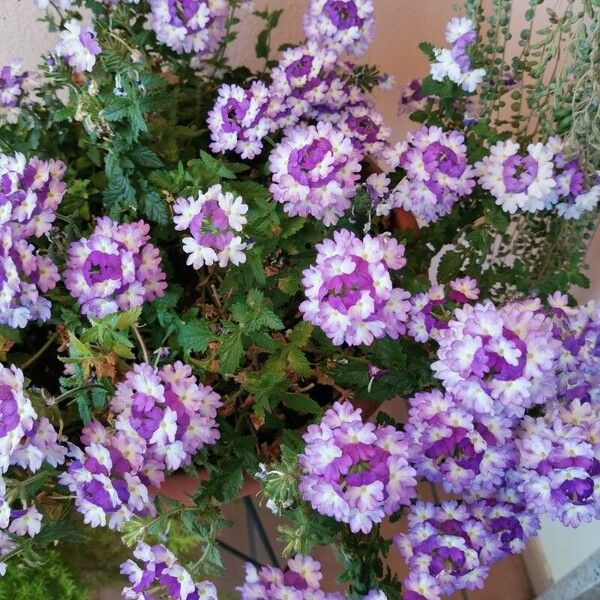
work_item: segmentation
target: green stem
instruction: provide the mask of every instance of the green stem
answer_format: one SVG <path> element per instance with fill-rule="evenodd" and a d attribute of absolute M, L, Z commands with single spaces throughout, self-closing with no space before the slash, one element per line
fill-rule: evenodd
<path fill-rule="evenodd" d="M 99 384 L 86 384 L 69 390 L 55 398 L 53 404 L 55 405 L 78 394 L 79 392 L 92 389 L 94 388 L 105 389 L 103 385 Z"/>
<path fill-rule="evenodd" d="M 142 352 L 144 362 L 150 365 L 150 360 L 148 351 L 142 336 L 137 326 L 138 325 L 132 325 L 132 329 L 139 345 Z"/>
<path fill-rule="evenodd" d="M 45 353 L 58 337 L 58 333 L 55 332 L 37 352 L 27 360 L 18 367 L 22 370 L 24 370 L 31 366 Z"/>

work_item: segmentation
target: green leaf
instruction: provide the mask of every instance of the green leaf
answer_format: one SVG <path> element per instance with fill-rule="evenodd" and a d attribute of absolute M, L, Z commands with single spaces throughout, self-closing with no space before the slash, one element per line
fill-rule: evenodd
<path fill-rule="evenodd" d="M 295 411 L 303 414 L 320 415 L 323 411 L 322 407 L 314 400 L 308 396 L 300 394 L 288 393 L 284 393 L 281 398 L 284 405 L 289 408 Z"/>
<path fill-rule="evenodd" d="M 464 256 L 456 251 L 450 250 L 445 252 L 440 261 L 437 271 L 437 280 L 441 283 L 446 283 L 458 276 L 464 263 Z"/>
<path fill-rule="evenodd" d="M 124 331 L 128 329 L 138 321 L 142 311 L 142 307 L 137 307 L 124 312 L 119 313 L 116 324 L 116 328 L 121 331 Z"/>
<path fill-rule="evenodd" d="M 313 330 L 313 326 L 308 322 L 302 321 L 296 325 L 288 335 L 289 342 L 299 348 L 304 348 L 308 343 L 312 334 Z"/>
<path fill-rule="evenodd" d="M 162 225 L 166 225 L 171 221 L 170 214 L 165 201 L 161 194 L 156 189 L 149 186 L 142 186 L 143 190 L 141 199 L 142 201 L 142 209 L 145 216 L 152 221 Z"/>
<path fill-rule="evenodd" d="M 129 154 L 134 163 L 139 166 L 151 168 L 161 168 L 165 165 L 163 162 L 153 150 L 147 147 L 141 146 L 136 146 Z"/>
<path fill-rule="evenodd" d="M 185 352 L 205 352 L 210 342 L 217 339 L 213 332 L 205 321 L 198 319 L 194 319 L 180 326 L 177 337 L 178 343 Z"/>
<path fill-rule="evenodd" d="M 224 502 L 228 502 L 236 499 L 243 485 L 244 480 L 243 475 L 243 470 L 240 468 L 234 470 L 226 475 L 221 481 L 221 497 Z"/>
<path fill-rule="evenodd" d="M 288 367 L 302 377 L 308 377 L 311 375 L 312 371 L 311 365 L 308 359 L 302 350 L 292 345 L 287 348 L 286 353 L 287 363 Z"/>
<path fill-rule="evenodd" d="M 222 375 L 233 374 L 239 366 L 244 352 L 242 342 L 242 333 L 240 329 L 235 330 L 223 336 L 221 340 L 218 353 L 219 357 L 219 369 Z"/>

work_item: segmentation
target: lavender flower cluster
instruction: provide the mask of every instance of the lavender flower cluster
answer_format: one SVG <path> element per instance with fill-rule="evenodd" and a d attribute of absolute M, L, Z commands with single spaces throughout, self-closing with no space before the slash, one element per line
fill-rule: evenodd
<path fill-rule="evenodd" d="M 40 103 L 41 101 L 36 94 L 37 90 L 41 83 L 39 78 L 36 74 L 23 69 L 22 64 L 20 60 L 13 60 L 10 64 L 0 67 L 0 126 L 3 122 L 11 124 L 17 123 L 20 115 L 24 108 Z"/>
<path fill-rule="evenodd" d="M 187 264 L 198 270 L 205 265 L 210 266 L 216 263 L 223 267 L 230 263 L 238 265 L 246 261 L 245 249 L 247 245 L 239 234 L 247 222 L 246 215 L 248 207 L 240 196 L 235 196 L 230 192 L 224 192 L 220 184 L 216 184 L 207 190 L 199 193 L 197 198 L 178 198 L 173 207 L 175 230 L 188 231 L 191 235 L 183 239 L 183 249 L 188 255 Z"/>
<path fill-rule="evenodd" d="M 318 425 L 310 425 L 304 437 L 307 444 L 299 462 L 302 472 L 299 489 L 302 495 L 317 512 L 348 524 L 352 532 L 369 533 L 374 525 L 381 522 L 385 516 L 393 515 L 402 505 L 407 505 L 416 494 L 416 471 L 408 464 L 408 445 L 402 433 L 390 426 L 377 426 L 362 421 L 360 409 L 356 409 L 349 403 L 336 403 L 324 415 Z"/>
<path fill-rule="evenodd" d="M 177 469 L 188 464 L 195 453 L 206 445 L 214 444 L 219 437 L 216 421 L 217 408 L 221 407 L 220 397 L 209 387 L 198 383 L 189 366 L 177 362 L 157 370 L 146 364 L 136 364 L 119 385 L 110 405 L 113 427 L 109 429 L 96 420 L 84 427 L 82 438 L 84 450 L 71 445 L 68 469 L 59 479 L 76 495 L 75 504 L 84 517 L 84 522 L 93 527 L 104 526 L 119 530 L 133 514 L 152 513 L 153 503 L 149 486 L 159 487 L 164 480 L 166 471 Z"/>
<path fill-rule="evenodd" d="M 102 52 L 101 48 L 97 41 L 94 27 L 90 25 L 85 25 L 80 21 L 72 19 L 66 23 L 60 33 L 60 39 L 55 49 L 55 53 L 69 66 L 77 73 L 91 72 L 96 62 L 96 57 Z"/>
<path fill-rule="evenodd" d="M 449 21 L 446 28 L 446 40 L 453 46 L 449 48 L 435 48 L 434 52 L 436 61 L 432 63 L 430 72 L 432 77 L 435 81 L 442 81 L 446 78 L 459 85 L 467 92 L 474 92 L 476 88 L 483 80 L 486 73 L 484 69 L 473 69 L 469 55 L 469 48 L 476 40 L 477 36 L 473 22 L 469 18 L 457 17 Z"/>
<path fill-rule="evenodd" d="M 344 229 L 335 232 L 333 240 L 327 239 L 316 246 L 317 254 L 316 263 L 304 271 L 302 281 L 307 299 L 300 306 L 304 319 L 321 328 L 336 346 L 345 342 L 350 345 L 371 344 L 374 340 L 388 335 L 394 339 L 405 333 L 410 307 L 410 294 L 404 290 L 393 286 L 389 271 L 402 268 L 405 264 L 404 247 L 393 238 L 383 235 L 372 237 L 368 234 L 362 240 L 349 231 Z"/>
<path fill-rule="evenodd" d="M 50 257 L 35 249 L 28 239 L 41 237 L 49 232 L 56 217 L 56 211 L 67 189 L 62 179 L 67 167 L 60 161 L 45 161 L 35 157 L 27 161 L 21 153 L 11 156 L 0 154 L 0 236 L 2 240 L 0 247 L 0 323 L 13 327 L 25 327 L 28 322 L 39 319 L 45 321 L 50 317 L 51 303 L 39 294 L 54 288 L 59 278 L 57 269 Z"/>
<path fill-rule="evenodd" d="M 403 147 L 398 159 L 399 165 L 407 174 L 391 193 L 389 199 L 377 207 L 377 214 L 387 214 L 392 208 L 402 208 L 413 213 L 422 224 L 429 224 L 449 213 L 454 205 L 460 198 L 468 196 L 475 186 L 475 175 L 473 167 L 468 164 L 464 135 L 457 131 L 446 132 L 435 126 L 424 126 L 409 136 L 405 147 Z"/>
<path fill-rule="evenodd" d="M 167 286 L 165 273 L 161 270 L 161 258 L 158 249 L 149 242 L 149 227 L 143 220 L 130 224 L 119 224 L 107 217 L 101 217 L 97 222 L 91 236 L 72 243 L 68 250 L 67 268 L 64 273 L 64 282 L 71 295 L 80 302 L 82 314 L 99 317 L 141 306 L 146 301 L 150 301 L 162 296 Z"/>
<path fill-rule="evenodd" d="M 206 581 L 199 583 L 194 582 L 191 575 L 177 560 L 174 554 L 161 544 L 151 546 L 143 542 L 138 542 L 133 554 L 142 566 L 130 559 L 121 564 L 121 573 L 129 579 L 131 586 L 124 588 L 122 595 L 123 599 L 140 600 L 154 600 L 159 597 L 156 593 L 161 592 L 160 598 L 172 600 L 218 600 L 216 587 L 210 582 Z"/>
<path fill-rule="evenodd" d="M 594 210 L 600 199 L 600 183 L 586 188 L 584 175 L 581 170 L 577 155 L 567 157 L 562 142 L 557 138 L 552 138 L 546 143 L 537 143 L 528 145 L 526 154 L 521 154 L 519 144 L 510 140 L 498 142 L 490 149 L 490 153 L 475 165 L 479 183 L 484 189 L 489 190 L 498 205 L 511 214 L 517 211 L 533 212 L 555 208 L 559 215 L 566 219 L 578 219 L 586 212 Z"/>
<path fill-rule="evenodd" d="M 22 371 L 13 365 L 6 367 L 0 364 L 0 575 L 5 574 L 6 564 L 1 558 L 18 546 L 12 536 L 24 536 L 35 537 L 42 529 L 42 515 L 33 503 L 18 509 L 14 508 L 7 496 L 7 485 L 6 474 L 11 466 L 17 466 L 31 474 L 39 472 L 44 462 L 53 467 L 63 464 L 67 450 L 59 442 L 59 435 L 46 417 L 39 417 L 24 390 L 24 377 Z"/>

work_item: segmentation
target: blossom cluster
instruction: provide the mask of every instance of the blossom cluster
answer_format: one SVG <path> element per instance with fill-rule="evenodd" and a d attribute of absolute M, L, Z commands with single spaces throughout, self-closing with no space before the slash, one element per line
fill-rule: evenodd
<path fill-rule="evenodd" d="M 40 84 L 39 78 L 33 73 L 23 69 L 22 64 L 20 60 L 13 60 L 10 64 L 0 67 L 0 125 L 4 122 L 11 124 L 16 123 L 23 108 L 40 102 L 36 94 L 37 89 Z"/>
<path fill-rule="evenodd" d="M 346 229 L 334 232 L 334 239 L 326 239 L 316 246 L 317 254 L 316 263 L 304 270 L 302 282 L 307 299 L 299 305 L 305 320 L 321 328 L 336 346 L 345 342 L 350 345 L 371 344 L 374 340 L 388 335 L 394 339 L 405 333 L 410 307 L 410 294 L 404 290 L 393 286 L 389 271 L 402 268 L 405 264 L 404 247 L 393 238 L 385 235 L 372 236 L 366 235 L 362 240 Z"/>
<path fill-rule="evenodd" d="M 402 208 L 413 213 L 422 224 L 429 224 L 448 214 L 459 199 L 470 194 L 475 185 L 475 175 L 473 167 L 468 164 L 464 135 L 457 131 L 445 131 L 435 126 L 423 126 L 410 135 L 399 156 L 399 165 L 407 174 L 391 193 L 389 200 L 378 208 L 378 214 L 384 214 L 393 208 Z"/>
<path fill-rule="evenodd" d="M 311 0 L 308 11 L 304 18 L 304 29 L 307 39 L 317 42 L 320 46 L 334 50 L 339 54 L 346 52 L 359 56 L 364 54 L 373 37 L 374 27 L 374 6 L 372 0 Z"/>
<path fill-rule="evenodd" d="M 439 331 L 447 327 L 447 322 L 435 311 L 443 309 L 450 301 L 461 305 L 478 300 L 480 292 L 477 281 L 469 276 L 455 279 L 449 282 L 450 289 L 447 293 L 445 286 L 438 284 L 434 285 L 426 292 L 414 294 L 411 299 L 410 321 L 408 325 L 408 334 L 417 341 L 423 343 L 431 338 L 435 339 Z"/>
<path fill-rule="evenodd" d="M 486 72 L 482 68 L 473 69 L 468 52 L 470 47 L 476 40 L 477 36 L 473 22 L 469 18 L 457 17 L 449 21 L 446 28 L 446 40 L 452 45 L 450 49 L 446 48 L 434 48 L 434 53 L 436 61 L 432 63 L 430 71 L 432 78 L 436 81 L 442 81 L 446 78 L 459 85 L 467 92 L 474 92 L 477 86 L 482 82 Z"/>
<path fill-rule="evenodd" d="M 229 10 L 228 0 L 150 0 L 150 10 L 147 20 L 147 27 L 153 31 L 158 41 L 165 45 L 178 54 L 192 54 L 198 57 L 203 58 L 213 53 L 219 46 L 225 34 L 225 26 Z"/>
<path fill-rule="evenodd" d="M 246 215 L 248 207 L 240 196 L 235 196 L 230 192 L 224 192 L 220 184 L 216 184 L 204 192 L 200 192 L 197 198 L 178 198 L 173 207 L 175 227 L 177 231 L 188 231 L 191 236 L 183 238 L 183 249 L 188 255 L 187 264 L 198 270 L 205 265 L 210 266 L 216 263 L 223 267 L 230 263 L 238 265 L 246 261 L 245 249 L 247 245 L 239 234 L 247 222 Z"/>
<path fill-rule="evenodd" d="M 17 544 L 10 535 L 35 537 L 40 531 L 42 526 L 42 515 L 33 503 L 18 509 L 12 508 L 6 496 L 7 487 L 4 476 L 13 464 L 30 473 L 36 473 L 45 462 L 53 467 L 63 464 L 67 449 L 59 443 L 59 436 L 47 417 L 39 417 L 24 390 L 24 377 L 22 371 L 13 365 L 7 367 L 0 364 L 0 576 L 6 571 L 6 563 L 2 562 L 2 557 L 15 548 Z"/>
<path fill-rule="evenodd" d="M 63 178 L 66 168 L 62 161 L 46 161 L 35 157 L 28 160 L 21 154 L 11 155 L 0 154 L 0 233 L 2 241 L 0 245 L 0 323 L 15 327 L 25 327 L 28 322 L 38 319 L 47 320 L 50 316 L 51 303 L 39 294 L 54 288 L 59 278 L 57 268 L 49 257 L 41 253 L 29 242 L 29 238 L 38 238 L 49 232 L 56 217 L 56 211 L 66 190 Z"/>
<path fill-rule="evenodd" d="M 418 449 L 411 462 L 419 475 L 435 483 L 443 485 L 445 491 L 460 494 L 466 493 L 487 496 L 503 483 L 505 473 L 515 466 L 517 452 L 512 438 L 511 419 L 499 416 L 479 413 L 463 408 L 459 399 L 435 390 L 416 394 L 410 401 L 409 418 L 405 429 L 407 441 Z"/>
<path fill-rule="evenodd" d="M 554 335 L 561 343 L 557 366 L 558 378 L 558 391 L 561 398 L 568 400 L 579 398 L 584 401 L 596 403 L 600 401 L 600 305 L 593 301 L 576 307 L 568 307 L 568 297 L 557 292 L 548 299 L 553 313 L 554 329 Z"/>
<path fill-rule="evenodd" d="M 412 507 L 408 516 L 409 530 L 407 534 L 397 534 L 393 541 L 408 563 L 410 574 L 403 584 L 403 597 L 407 600 L 439 600 L 441 595 L 451 595 L 457 591 L 466 589 L 471 590 L 482 588 L 491 564 L 506 555 L 522 551 L 528 538 L 538 530 L 539 524 L 536 519 L 523 510 L 523 505 L 499 501 L 483 501 L 470 505 L 448 500 L 438 505 L 419 501 Z"/>
<path fill-rule="evenodd" d="M 213 152 L 220 153 L 230 150 L 235 152 L 245 159 L 251 159 L 261 153 L 263 147 L 262 141 L 272 128 L 273 124 L 268 114 L 269 92 L 265 84 L 259 81 L 254 81 L 248 90 L 236 85 L 224 84 L 219 88 L 218 97 L 213 108 L 208 115 L 207 124 L 211 134 L 212 142 L 210 146 Z"/>
<path fill-rule="evenodd" d="M 197 383 L 190 366 L 177 362 L 157 370 L 146 364 L 136 364 L 119 385 L 110 403 L 112 428 L 108 428 L 94 420 L 84 428 L 82 439 L 84 450 L 71 445 L 68 470 L 61 475 L 61 480 L 76 496 L 75 505 L 84 517 L 84 522 L 92 527 L 105 526 L 119 530 L 132 514 L 146 514 L 154 509 L 148 486 L 160 487 L 166 472 L 189 464 L 193 455 L 205 445 L 214 444 L 219 437 L 216 421 L 216 410 L 221 405 L 219 396 L 210 387 Z"/>
<path fill-rule="evenodd" d="M 556 385 L 556 372 L 555 365 L 560 343 L 553 335 L 553 321 L 543 312 L 539 299 L 533 299 L 509 303 L 498 308 L 489 301 L 472 306 L 466 305 L 456 310 L 447 327 L 439 332 L 437 339 L 439 345 L 437 361 L 432 364 L 433 373 L 442 383 L 445 389 L 454 394 L 465 408 L 479 413 L 513 418 L 522 418 L 526 410 L 536 404 L 542 404 L 554 396 Z"/>
<path fill-rule="evenodd" d="M 64 60 L 75 72 L 82 73 L 92 71 L 96 62 L 96 58 L 102 51 L 100 46 L 97 41 L 94 27 L 90 25 L 85 25 L 76 19 L 72 19 L 66 23 L 60 33 L 60 38 L 55 50 L 56 54 Z"/>
<path fill-rule="evenodd" d="M 520 489 L 524 494 L 530 506 L 567 526 L 576 527 L 584 522 L 589 522 L 600 517 L 600 406 L 576 398 L 567 403 L 553 403 L 547 408 L 545 416 L 536 418 L 526 416 L 521 425 L 519 435 L 516 440 L 520 457 L 517 475 Z"/>
<path fill-rule="evenodd" d="M 351 140 L 329 123 L 320 122 L 315 125 L 303 125 L 286 129 L 282 140 L 272 152 L 270 156 L 269 167 L 273 176 L 270 190 L 275 200 L 283 204 L 284 211 L 291 216 L 313 216 L 329 226 L 335 224 L 350 206 L 351 198 L 355 195 L 359 176 L 361 156 L 354 147 Z"/>
<path fill-rule="evenodd" d="M 307 444 L 299 460 L 302 473 L 299 488 L 302 495 L 317 512 L 348 524 L 352 532 L 370 532 L 374 524 L 381 522 L 385 516 L 393 515 L 402 505 L 407 505 L 416 494 L 416 472 L 408 463 L 408 445 L 403 434 L 391 426 L 379 426 L 363 422 L 360 409 L 355 409 L 350 402 L 336 403 L 323 416 L 318 424 L 310 425 L 303 437 Z"/>
<path fill-rule="evenodd" d="M 555 208 L 560 216 L 566 219 L 576 219 L 596 207 L 600 198 L 600 185 L 594 185 L 586 189 L 584 175 L 579 165 L 579 161 L 576 155 L 567 157 L 561 141 L 557 138 L 552 138 L 546 143 L 537 142 L 528 146 L 526 154 L 521 153 L 520 145 L 510 140 L 498 142 L 491 147 L 489 154 L 475 165 L 479 183 L 484 189 L 489 190 L 498 205 L 507 212 L 513 214 L 517 211 L 533 212 Z"/>
<path fill-rule="evenodd" d="M 107 217 L 97 219 L 96 225 L 90 237 L 81 239 L 71 244 L 68 250 L 67 268 L 64 273 L 65 285 L 73 297 L 80 303 L 83 314 L 101 318 L 107 315 L 141 306 L 146 301 L 151 301 L 163 295 L 166 288 L 166 276 L 161 269 L 161 258 L 158 249 L 149 242 L 149 226 L 143 221 L 127 224 L 119 224 Z"/>
<path fill-rule="evenodd" d="M 275 567 L 266 566 L 259 569 L 250 563 L 245 563 L 245 580 L 243 586 L 236 588 L 240 592 L 241 600 L 255 600 L 261 598 L 283 598 L 292 600 L 308 600 L 312 598 L 323 600 L 343 600 L 343 596 L 338 593 L 326 593 L 320 590 L 320 582 L 323 576 L 320 563 L 308 556 L 298 554 L 288 560 L 285 572 Z"/>
<path fill-rule="evenodd" d="M 218 600 L 215 585 L 207 581 L 199 583 L 194 582 L 191 575 L 178 561 L 175 555 L 162 544 L 158 544 L 151 546 L 144 542 L 138 542 L 133 554 L 141 565 L 131 559 L 121 564 L 120 572 L 128 578 L 132 585 L 123 589 L 122 598 L 136 600 L 155 600 L 158 590 L 164 593 L 159 597 L 171 600 Z"/>

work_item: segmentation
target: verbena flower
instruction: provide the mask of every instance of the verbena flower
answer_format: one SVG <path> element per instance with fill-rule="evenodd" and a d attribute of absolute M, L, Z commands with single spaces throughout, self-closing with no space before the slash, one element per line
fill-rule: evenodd
<path fill-rule="evenodd" d="M 541 143 L 529 144 L 526 155 L 520 155 L 520 147 L 518 143 L 509 140 L 497 142 L 490 149 L 490 153 L 475 165 L 479 183 L 483 188 L 490 191 L 496 202 L 504 211 L 514 214 L 518 210 L 528 212 L 540 211 L 548 207 L 548 203 L 554 196 L 557 183 L 554 177 L 553 154 L 550 147 Z"/>
<path fill-rule="evenodd" d="M 373 525 L 382 521 L 385 516 L 394 514 L 402 505 L 407 505 L 416 494 L 416 472 L 408 463 L 408 447 L 403 434 L 391 426 L 376 426 L 370 423 L 363 423 L 360 410 L 355 410 L 350 403 L 336 403 L 323 416 L 319 424 L 310 426 L 303 438 L 307 443 L 299 461 L 302 472 L 300 483 L 300 493 L 317 512 L 348 524 L 352 532 L 370 533 Z"/>
<path fill-rule="evenodd" d="M 445 501 L 439 507 L 419 500 L 411 509 L 408 516 L 409 529 L 407 533 L 394 536 L 394 543 L 404 557 L 409 567 L 410 576 L 403 586 L 405 600 L 437 600 L 442 595 L 451 595 L 457 591 L 464 589 L 472 590 L 482 588 L 489 569 L 482 559 L 481 550 L 490 535 L 481 522 L 472 515 L 467 507 L 454 501 Z"/>
<path fill-rule="evenodd" d="M 446 40 L 452 45 L 450 49 L 444 48 L 434 48 L 436 61 L 431 64 L 430 72 L 432 77 L 435 81 L 442 81 L 446 78 L 459 85 L 467 92 L 474 92 L 477 86 L 483 81 L 486 71 L 480 68 L 472 69 L 471 60 L 468 53 L 469 48 L 476 40 L 476 33 L 474 25 L 470 19 L 462 17 L 456 17 L 449 21 L 446 28 Z"/>
<path fill-rule="evenodd" d="M 49 231 L 56 218 L 56 212 L 66 192 L 66 185 L 63 180 L 66 168 L 62 161 L 44 160 L 34 157 L 27 160 L 22 153 L 11 155 L 0 154 L 0 225 L 9 225 L 17 238 L 40 237 Z"/>
<path fill-rule="evenodd" d="M 96 33 L 92 26 L 84 25 L 78 20 L 72 19 L 64 24 L 64 29 L 60 33 L 60 40 L 55 49 L 56 53 L 71 67 L 77 72 L 81 73 L 92 70 L 96 62 L 96 58 L 101 52 L 101 48 L 96 39 Z"/>
<path fill-rule="evenodd" d="M 269 101 L 268 112 L 275 125 L 280 128 L 296 124 L 300 118 L 310 116 L 318 117 L 323 110 L 334 111 L 341 109 L 348 101 L 348 87 L 336 76 L 337 55 L 334 51 L 323 48 L 309 40 L 306 44 L 287 49 L 283 52 L 276 67 L 271 72 L 272 83 L 269 88 Z"/>
<path fill-rule="evenodd" d="M 24 108 L 42 102 L 36 95 L 37 89 L 41 83 L 39 77 L 35 74 L 23 69 L 22 64 L 20 60 L 13 60 L 10 64 L 0 67 L 0 126 L 3 121 L 10 124 L 15 124 L 18 120 L 19 116 Z"/>
<path fill-rule="evenodd" d="M 216 184 L 204 192 L 200 192 L 197 198 L 178 198 L 173 207 L 175 230 L 189 232 L 191 236 L 183 238 L 183 249 L 189 255 L 186 263 L 196 269 L 218 263 L 221 268 L 230 263 L 238 265 L 246 261 L 245 251 L 247 244 L 240 235 L 247 220 L 248 207 L 240 196 L 235 196 L 230 192 L 224 192 L 220 184 Z"/>
<path fill-rule="evenodd" d="M 200 58 L 204 58 L 213 53 L 219 46 L 225 34 L 225 25 L 229 11 L 229 6 L 227 0 L 150 0 L 150 12 L 148 16 L 147 27 L 154 31 L 158 41 L 164 44 L 179 54 L 192 54 Z"/>
<path fill-rule="evenodd" d="M 536 404 L 542 404 L 555 395 L 556 381 L 555 363 L 560 342 L 554 338 L 552 320 L 543 312 L 540 301 L 536 299 L 509 303 L 497 309 L 490 301 L 456 309 L 446 329 L 441 330 L 437 336 L 439 345 L 437 361 L 432 364 L 434 374 L 448 391 L 452 392 L 465 408 L 484 414 L 521 418 L 526 410 Z"/>
<path fill-rule="evenodd" d="M 264 83 L 255 80 L 247 90 L 235 84 L 224 84 L 219 88 L 218 97 L 213 108 L 208 115 L 207 123 L 211 134 L 212 142 L 210 146 L 213 152 L 222 153 L 226 151 L 234 151 L 245 159 L 252 159 L 262 151 L 263 146 L 262 141 L 272 128 L 272 121 L 267 115 L 267 107 L 269 99 L 269 93 Z"/>
<path fill-rule="evenodd" d="M 422 224 L 429 224 L 448 214 L 459 199 L 470 194 L 475 185 L 474 171 L 467 161 L 466 148 L 463 134 L 457 131 L 445 131 L 435 126 L 423 126 L 408 137 L 406 146 L 402 148 L 399 158 L 399 166 L 406 171 L 406 175 L 392 192 L 390 208 L 402 208 L 413 213 Z"/>
<path fill-rule="evenodd" d="M 166 473 L 190 463 L 193 455 L 206 445 L 215 443 L 219 436 L 216 421 L 216 410 L 221 405 L 219 396 L 209 387 L 198 384 L 189 366 L 177 362 L 157 370 L 146 364 L 136 364 L 119 385 L 110 403 L 112 429 L 94 420 L 84 428 L 82 438 L 83 450 L 71 445 L 68 469 L 59 480 L 75 494 L 75 505 L 90 527 L 105 526 L 119 530 L 132 515 L 152 513 L 154 507 L 148 486 L 160 487 Z"/>
<path fill-rule="evenodd" d="M 596 403 L 586 402 L 576 398 L 567 403 L 556 402 L 547 407 L 546 416 L 535 418 L 526 416 L 521 424 L 516 442 L 520 453 L 520 462 L 517 474 L 520 481 L 520 489 L 524 494 L 528 505 L 567 526 L 573 527 L 600 518 L 600 409 Z"/>
<path fill-rule="evenodd" d="M 9 226 L 0 226 L 0 323 L 13 328 L 22 328 L 32 321 L 38 320 L 45 321 L 50 318 L 51 302 L 39 294 L 44 293 L 54 288 L 59 280 L 58 270 L 49 257 L 39 254 L 32 245 L 23 239 L 15 239 L 15 235 Z"/>
<path fill-rule="evenodd" d="M 163 296 L 166 288 L 165 275 L 160 267 L 161 261 L 158 249 L 149 242 L 149 226 L 143 221 L 127 224 L 119 224 L 107 217 L 101 217 L 97 222 L 91 236 L 72 243 L 68 251 L 67 269 L 64 273 L 65 284 L 70 293 L 81 305 L 81 312 L 86 315 L 99 317 L 140 306 L 145 302 Z"/>
<path fill-rule="evenodd" d="M 400 92 L 400 98 L 398 104 L 398 114 L 400 115 L 409 114 L 422 108 L 425 104 L 426 98 L 422 92 L 422 80 L 414 79 L 401 87 Z"/>
<path fill-rule="evenodd" d="M 25 394 L 23 386 L 24 378 L 22 371 L 12 364 L 8 368 L 0 363 L 0 474 L 5 473 L 10 465 L 13 453 L 19 448 L 21 441 L 33 427 L 37 415 L 29 399 Z"/>
<path fill-rule="evenodd" d="M 348 52 L 358 56 L 364 54 L 373 37 L 374 27 L 374 8 L 372 0 L 311 0 L 308 11 L 304 18 L 304 30 L 308 40 L 313 40 L 324 47 L 332 49 L 339 53 Z"/>
<path fill-rule="evenodd" d="M 199 583 L 194 582 L 191 575 L 178 561 L 175 555 L 162 544 L 158 544 L 151 546 L 143 542 L 139 542 L 133 552 L 134 557 L 138 562 L 130 559 L 121 564 L 119 571 L 129 579 L 131 586 L 123 589 L 122 598 L 136 600 L 152 600 L 158 591 L 163 591 L 161 598 L 167 598 L 171 600 L 218 600 L 216 587 L 210 582 L 206 581 Z"/>
<path fill-rule="evenodd" d="M 326 593 L 321 590 L 320 585 L 322 575 L 320 563 L 309 556 L 297 554 L 292 558 L 288 559 L 285 571 L 271 566 L 266 566 L 259 569 L 250 563 L 245 563 L 245 580 L 243 585 L 237 588 L 242 600 L 274 599 L 289 600 L 343 600 L 343 595 L 336 593 Z"/>
<path fill-rule="evenodd" d="M 450 291 L 446 292 L 446 287 L 442 285 L 434 285 L 426 292 L 415 294 L 411 299 L 410 320 L 408 326 L 408 334 L 417 341 L 423 343 L 432 338 L 436 338 L 440 330 L 447 328 L 447 323 L 437 311 L 445 311 L 450 309 L 450 303 L 466 304 L 474 301 L 479 298 L 480 291 L 476 279 L 466 276 L 449 282 Z"/>
<path fill-rule="evenodd" d="M 312 216 L 322 221 L 327 226 L 335 224 L 338 220 L 351 205 L 351 199 L 355 194 L 359 176 L 361 155 L 353 146 L 352 141 L 328 123 L 320 122 L 315 126 L 301 125 L 286 129 L 284 137 L 270 155 L 269 167 L 273 175 L 270 190 L 275 200 L 283 204 L 284 211 L 291 216 Z"/>
<path fill-rule="evenodd" d="M 552 137 L 547 144 L 553 153 L 554 173 L 554 178 L 556 182 L 552 197 L 549 202 L 557 211 L 559 215 L 566 219 L 578 219 L 584 214 L 595 209 L 600 199 L 600 183 L 586 188 L 585 175 L 580 166 L 578 155 L 573 153 L 568 154 L 560 137 Z"/>
<path fill-rule="evenodd" d="M 558 378 L 558 391 L 561 397 L 568 400 L 579 398 L 585 401 L 596 402 L 600 401 L 600 305 L 593 301 L 576 307 L 569 307 L 568 302 L 568 297 L 557 292 L 548 299 L 553 312 L 554 336 L 561 342 L 557 364 Z"/>
<path fill-rule="evenodd" d="M 483 415 L 463 408 L 458 400 L 451 395 L 435 390 L 416 394 L 410 401 L 409 418 L 405 428 L 407 440 L 415 447 L 411 464 L 416 467 L 417 473 L 434 483 L 442 484 L 445 491 L 460 494 L 464 492 L 475 493 L 485 496 L 493 492 L 502 484 L 505 472 L 515 466 L 517 457 L 516 449 L 512 440 L 511 419 L 490 415 Z"/>
<path fill-rule="evenodd" d="M 299 305 L 305 320 L 321 328 L 336 346 L 345 342 L 350 345 L 371 344 L 374 340 L 387 335 L 396 339 L 405 332 L 410 308 L 410 294 L 404 290 L 393 286 L 389 271 L 402 268 L 405 264 L 404 247 L 393 238 L 383 235 L 372 237 L 368 234 L 361 240 L 346 229 L 334 232 L 333 240 L 327 239 L 316 246 L 317 254 L 316 263 L 304 271 L 302 282 L 307 299 Z"/>

